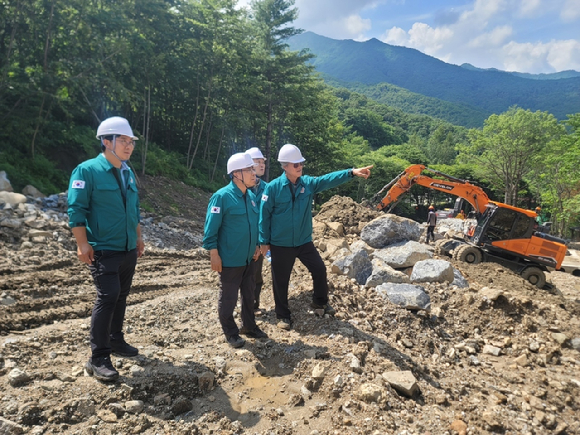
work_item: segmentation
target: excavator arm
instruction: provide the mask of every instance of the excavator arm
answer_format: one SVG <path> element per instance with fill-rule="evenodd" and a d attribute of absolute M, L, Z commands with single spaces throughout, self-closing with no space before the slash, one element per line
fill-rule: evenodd
<path fill-rule="evenodd" d="M 377 207 L 380 211 L 396 203 L 402 195 L 409 191 L 413 185 L 419 185 L 440 191 L 463 198 L 470 203 L 478 214 L 482 214 L 490 201 L 486 193 L 479 187 L 468 182 L 429 168 L 427 168 L 423 165 L 412 165 L 407 168 L 393 180 L 381 189 L 376 196 L 381 195 L 385 190 L 387 192 Z M 424 170 L 445 178 L 445 180 L 436 179 L 423 175 Z"/>

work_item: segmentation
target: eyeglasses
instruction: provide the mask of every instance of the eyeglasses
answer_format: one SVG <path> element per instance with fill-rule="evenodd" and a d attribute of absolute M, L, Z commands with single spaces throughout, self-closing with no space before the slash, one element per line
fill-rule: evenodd
<path fill-rule="evenodd" d="M 300 163 L 295 163 L 294 162 L 293 167 L 296 169 L 300 167 L 303 167 L 304 166 L 304 162 L 298 162 Z"/>
<path fill-rule="evenodd" d="M 115 143 L 119 145 L 119 144 L 124 146 L 126 147 L 133 146 L 134 148 L 135 144 L 135 141 L 131 139 L 125 139 L 118 137 L 115 138 Z"/>
<path fill-rule="evenodd" d="M 245 168 L 241 170 L 244 172 L 255 172 L 255 168 L 253 167 L 248 167 L 250 168 Z"/>

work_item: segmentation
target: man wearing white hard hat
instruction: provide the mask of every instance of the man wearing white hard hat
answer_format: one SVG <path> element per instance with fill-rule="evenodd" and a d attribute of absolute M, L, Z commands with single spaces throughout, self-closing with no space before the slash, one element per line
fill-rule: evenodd
<path fill-rule="evenodd" d="M 258 240 L 259 205 L 251 189 L 256 183 L 254 163 L 250 155 L 246 153 L 238 153 L 231 156 L 227 163 L 227 171 L 232 181 L 226 186 L 218 190 L 210 199 L 207 210 L 204 231 L 203 247 L 209 251 L 212 270 L 218 272 L 220 277 L 220 292 L 218 300 L 218 317 L 227 342 L 234 348 L 242 347 L 246 341 L 239 336 L 242 334 L 254 338 L 267 338 L 266 334 L 256 326 L 254 312 L 255 261 L 260 255 Z M 238 328 L 233 315 L 238 298 L 238 290 L 241 294 L 242 307 L 241 311 L 242 329 Z"/>
<path fill-rule="evenodd" d="M 102 153 L 97 157 L 81 163 L 72 173 L 68 191 L 68 207 L 69 223 L 77 243 L 77 257 L 88 266 L 96 287 L 97 298 L 92 311 L 90 334 L 91 357 L 85 366 L 87 373 L 102 381 L 115 381 L 119 376 L 110 359 L 111 353 L 126 357 L 136 356 L 139 350 L 125 342 L 123 327 L 127 298 L 129 294 L 138 257 L 144 253 L 144 243 L 141 236 L 139 198 L 134 174 L 127 163 L 134 149 L 136 138 L 126 118 L 112 117 L 102 121 L 97 130 L 97 137 L 101 142 Z"/>
<path fill-rule="evenodd" d="M 329 304 L 326 267 L 312 241 L 312 216 L 311 205 L 315 194 L 340 185 L 356 177 L 369 178 L 372 166 L 356 169 L 350 169 L 334 172 L 318 177 L 303 175 L 305 159 L 296 145 L 286 144 L 279 150 L 278 159 L 284 171 L 282 175 L 269 183 L 261 197 L 260 240 L 262 254 L 270 250 L 271 254 L 271 265 L 276 316 L 279 320 L 277 326 L 281 329 L 291 329 L 292 323 L 288 300 L 288 287 L 293 266 L 297 257 L 304 264 L 312 275 L 314 291 L 311 305 L 313 309 L 323 310 L 325 314 L 333 315 L 335 311 Z"/>
<path fill-rule="evenodd" d="M 261 179 L 265 172 L 265 158 L 259 148 L 253 147 L 246 151 L 252 158 L 255 164 L 256 180 L 256 184 L 251 190 L 259 201 L 268 183 Z M 255 286 L 254 295 L 254 313 L 256 317 L 262 315 L 262 311 L 260 308 L 260 297 L 263 284 L 263 279 L 262 272 L 264 256 L 260 255 L 256 262 Z"/>

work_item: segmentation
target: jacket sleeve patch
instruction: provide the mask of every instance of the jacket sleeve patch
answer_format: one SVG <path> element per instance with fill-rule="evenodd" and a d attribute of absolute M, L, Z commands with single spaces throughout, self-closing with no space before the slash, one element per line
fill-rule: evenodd
<path fill-rule="evenodd" d="M 215 206 L 211 208 L 211 213 L 215 214 L 219 214 L 221 211 L 220 207 Z"/>
<path fill-rule="evenodd" d="M 71 187 L 75 189 L 84 189 L 85 187 L 85 181 L 81 180 L 74 180 L 72 183 Z"/>

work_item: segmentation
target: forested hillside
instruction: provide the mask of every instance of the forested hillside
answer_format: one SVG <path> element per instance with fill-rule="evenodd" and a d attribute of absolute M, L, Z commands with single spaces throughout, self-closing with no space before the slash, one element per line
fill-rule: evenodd
<path fill-rule="evenodd" d="M 464 126 L 482 125 L 485 118 L 493 113 L 500 113 L 515 105 L 534 111 L 548 111 L 562 121 L 568 114 L 580 112 L 580 77 L 552 80 L 531 80 L 501 71 L 477 71 L 446 63 L 413 49 L 389 45 L 374 39 L 363 42 L 348 40 L 335 40 L 307 32 L 292 38 L 289 42 L 291 48 L 295 50 L 307 49 L 316 56 L 311 61 L 317 70 L 343 82 L 349 82 L 348 87 L 384 102 L 396 102 L 397 96 L 380 96 L 395 93 L 399 90 L 388 87 L 376 88 L 378 84 L 387 83 L 427 97 L 434 98 L 461 105 L 450 109 L 450 113 L 446 115 L 447 108 L 434 110 L 427 102 L 419 101 L 413 104 L 415 113 L 424 113 L 451 121 L 461 121 Z M 454 111 L 471 110 L 468 121 L 457 118 Z M 408 106 L 396 106 L 409 111 Z"/>
<path fill-rule="evenodd" d="M 546 99 L 541 86 L 560 88 L 562 83 L 577 84 L 580 77 L 563 80 L 528 80 L 506 74 L 471 71 L 448 65 L 413 50 L 411 58 L 403 59 L 409 50 L 372 41 L 361 43 L 314 38 L 339 51 L 323 53 L 317 60 L 307 53 L 293 50 L 286 43 L 299 40 L 299 31 L 292 25 L 298 13 L 291 0 L 257 0 L 249 10 L 237 8 L 231 0 L 160 0 L 97 2 L 78 0 L 33 1 L 4 3 L 0 20 L 0 171 L 5 171 L 17 192 L 29 183 L 47 194 L 65 191 L 72 168 L 100 151 L 94 132 L 101 121 L 112 115 L 126 116 L 140 140 L 131 161 L 138 175 L 163 175 L 212 192 L 226 183 L 225 164 L 231 154 L 258 145 L 267 157 L 267 180 L 280 174 L 276 153 L 285 142 L 298 144 L 306 158 L 305 174 L 319 175 L 338 169 L 375 164 L 369 180 L 350 183 L 317 196 L 318 205 L 334 194 L 348 195 L 358 201 L 372 198 L 380 189 L 409 165 L 419 163 L 482 185 L 492 198 L 528 208 L 541 203 L 558 233 L 569 234 L 569 228 L 578 225 L 580 214 L 580 117 L 577 107 L 565 121 L 557 120 L 580 88 L 571 86 L 568 97 L 556 91 L 551 97 L 559 111 L 534 111 L 515 106 L 493 111 L 491 107 L 526 92 L 529 101 Z M 425 92 L 382 84 L 354 86 L 359 92 L 325 85 L 310 62 L 335 62 L 338 58 L 348 74 L 363 74 L 368 83 L 379 74 L 404 74 L 440 96 L 424 97 Z M 451 206 L 453 197 L 418 187 L 399 206 L 399 213 L 421 220 L 427 205 Z M 420 104 L 443 119 L 443 113 L 453 114 L 455 123 L 472 126 L 470 118 L 481 117 L 484 128 L 469 130 L 413 109 Z M 378 61 L 394 60 L 386 71 L 354 53 L 368 54 L 368 46 Z M 502 79 L 499 85 L 492 81 L 472 82 L 473 75 Z M 437 99 L 447 92 L 459 101 L 451 103 Z M 384 88 L 396 96 L 384 99 L 379 95 Z M 481 101 L 465 101 L 479 94 Z"/>

